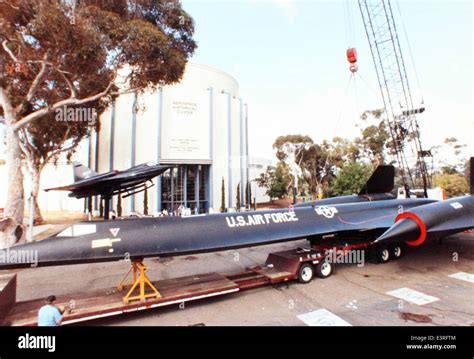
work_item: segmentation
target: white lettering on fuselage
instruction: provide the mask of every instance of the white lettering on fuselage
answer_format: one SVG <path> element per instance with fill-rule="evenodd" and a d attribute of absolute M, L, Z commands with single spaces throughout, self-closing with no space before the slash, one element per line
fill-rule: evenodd
<path fill-rule="evenodd" d="M 251 226 L 264 225 L 276 223 L 281 223 L 294 222 L 299 220 L 297 217 L 295 212 L 279 212 L 275 213 L 255 214 L 248 215 L 230 216 L 226 218 L 227 225 L 231 228 L 238 227 Z"/>

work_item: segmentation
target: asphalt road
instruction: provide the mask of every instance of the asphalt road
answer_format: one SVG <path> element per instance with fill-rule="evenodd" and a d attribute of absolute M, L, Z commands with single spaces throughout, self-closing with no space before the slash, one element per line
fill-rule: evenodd
<path fill-rule="evenodd" d="M 226 296 L 186 303 L 184 308 L 177 305 L 92 321 L 87 325 L 149 325 L 184 326 L 200 324 L 209 325 L 307 325 L 297 317 L 303 314 L 325 309 L 351 325 L 455 325 L 474 326 L 474 283 L 449 276 L 461 272 L 474 275 L 474 233 L 456 235 L 439 242 L 428 242 L 420 247 L 409 248 L 401 259 L 379 264 L 365 262 L 363 266 L 344 264 L 338 265 L 335 273 L 327 279 L 314 279 L 309 285 L 292 282 L 234 293 Z M 129 269 L 127 262 L 116 262 L 18 270 L 17 301 L 36 298 L 115 286 Z M 147 259 L 149 277 L 153 280 L 170 278 L 209 272 L 229 273 L 241 271 L 246 267 L 263 264 L 269 252 L 293 248 L 306 245 L 305 241 L 192 256 L 163 259 Z M 433 302 L 421 305 L 410 302 L 414 297 L 401 299 L 387 293 L 402 288 L 408 288 L 432 297 Z"/>

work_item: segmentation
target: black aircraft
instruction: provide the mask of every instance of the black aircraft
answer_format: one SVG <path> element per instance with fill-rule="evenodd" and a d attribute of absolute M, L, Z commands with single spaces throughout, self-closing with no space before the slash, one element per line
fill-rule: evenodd
<path fill-rule="evenodd" d="M 313 244 L 363 242 L 373 246 L 382 256 L 380 261 L 388 260 L 387 253 L 396 249 L 392 256 L 399 256 L 400 244 L 405 242 L 409 245 L 420 245 L 427 239 L 437 238 L 474 228 L 474 198 L 471 184 L 471 194 L 442 201 L 427 199 L 395 199 L 324 205 L 317 204 L 295 208 L 177 217 L 167 217 L 84 222 L 75 224 L 57 235 L 38 242 L 18 245 L 0 252 L 0 269 L 27 267 L 32 263 L 12 263 L 4 260 L 9 258 L 7 251 L 37 251 L 37 266 L 49 266 L 80 263 L 115 261 L 125 258 L 140 262 L 143 258 L 187 255 L 306 239 Z"/>
<path fill-rule="evenodd" d="M 171 168 L 171 166 L 158 165 L 151 162 L 146 163 L 135 166 L 123 171 L 119 171 L 115 170 L 101 174 L 99 174 L 79 163 L 73 163 L 74 173 L 74 183 L 70 185 L 46 189 L 45 191 L 55 190 L 64 191 L 70 191 L 69 197 L 84 198 L 99 195 L 104 199 L 104 219 L 108 219 L 109 206 L 110 198 L 114 195 L 125 193 L 124 198 L 142 191 L 152 186 L 147 186 L 147 182 Z"/>

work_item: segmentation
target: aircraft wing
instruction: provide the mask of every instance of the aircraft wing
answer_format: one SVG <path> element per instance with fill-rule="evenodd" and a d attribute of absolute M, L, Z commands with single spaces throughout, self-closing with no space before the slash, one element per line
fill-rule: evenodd
<path fill-rule="evenodd" d="M 109 195 L 115 192 L 134 188 L 161 174 L 171 167 L 149 163 L 145 164 L 139 165 L 123 171 L 112 171 L 107 173 L 95 175 L 88 178 L 81 179 L 70 185 L 46 189 L 46 191 L 54 190 L 71 191 L 70 195 L 71 197 L 82 198 L 97 195 L 105 194 Z"/>
<path fill-rule="evenodd" d="M 105 179 L 108 179 L 114 176 L 119 172 L 117 171 L 113 171 L 102 174 L 99 174 L 95 176 L 77 181 L 70 185 L 51 188 L 45 189 L 45 191 L 57 190 L 62 191 L 73 191 L 85 188 L 87 188 L 96 184 L 99 183 Z"/>

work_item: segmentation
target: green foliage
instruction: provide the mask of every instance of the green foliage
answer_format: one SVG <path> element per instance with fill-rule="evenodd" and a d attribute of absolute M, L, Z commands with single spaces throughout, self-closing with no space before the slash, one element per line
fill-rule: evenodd
<path fill-rule="evenodd" d="M 224 177 L 222 177 L 221 188 L 221 201 L 220 212 L 225 212 L 225 184 Z"/>
<path fill-rule="evenodd" d="M 384 164 L 385 160 L 385 153 L 390 136 L 387 129 L 385 122 L 381 122 L 377 125 L 371 125 L 362 129 L 361 133 L 361 137 L 356 138 L 354 142 L 360 148 L 361 152 L 367 156 L 374 163 L 378 165 L 380 164 Z"/>
<path fill-rule="evenodd" d="M 367 110 L 362 114 L 360 118 L 364 127 L 361 127 L 360 136 L 354 139 L 353 143 L 359 150 L 361 157 L 368 159 L 375 167 L 381 164 L 385 164 L 387 161 L 387 157 L 395 155 L 394 146 L 386 121 L 382 117 L 384 113 L 384 109 L 377 109 L 375 110 Z M 401 136 L 412 136 L 409 132 L 403 132 L 404 130 L 400 127 L 400 131 Z"/>
<path fill-rule="evenodd" d="M 309 145 L 314 143 L 310 136 L 304 135 L 288 135 L 284 136 L 279 136 L 275 141 L 273 145 L 273 149 L 276 150 L 276 156 L 279 160 L 284 162 L 287 158 L 288 154 L 286 150 L 285 145 L 289 144 L 300 145 L 309 144 Z M 296 157 L 297 163 L 301 158 L 301 154 Z"/>
<path fill-rule="evenodd" d="M 345 195 L 349 195 L 354 194 L 359 192 L 366 182 L 370 176 L 372 171 L 372 167 L 366 164 L 358 162 L 351 162 L 341 168 L 336 177 L 331 190 L 331 194 L 334 196 Z"/>
<path fill-rule="evenodd" d="M 442 174 L 438 174 L 433 177 L 433 184 L 434 186 L 443 188 L 446 192 L 447 197 L 453 197 L 463 195 L 469 192 L 469 186 L 467 178 L 461 174 L 457 173 L 452 174 L 450 173 L 444 173 Z"/>
<path fill-rule="evenodd" d="M 454 137 L 449 137 L 444 140 L 444 144 L 435 146 L 431 149 L 434 156 L 439 164 L 440 168 L 443 173 L 447 173 L 448 172 L 452 174 L 458 172 L 462 172 L 465 167 L 466 159 L 464 156 L 463 151 L 466 147 L 466 144 L 459 143 L 458 139 Z"/>
<path fill-rule="evenodd" d="M 331 189 L 336 179 L 336 173 L 350 163 L 361 162 L 360 170 L 367 168 L 369 172 L 378 165 L 393 161 L 393 146 L 387 125 L 382 119 L 383 110 L 378 109 L 371 111 L 365 111 L 361 117 L 362 125 L 359 137 L 351 140 L 335 136 L 331 142 L 326 140 L 316 144 L 308 135 L 292 135 L 280 136 L 275 140 L 273 147 L 279 160 L 285 162 L 288 158 L 288 145 L 295 146 L 302 150 L 294 152 L 297 154 L 295 160 L 301 171 L 301 181 L 299 185 L 299 191 L 309 191 L 314 198 L 321 192 L 326 196 L 332 194 Z M 339 180 L 337 192 L 352 193 L 358 187 L 358 183 L 351 185 L 343 183 Z M 293 181 L 290 175 L 288 183 Z M 262 183 L 269 182 L 262 179 Z"/>
<path fill-rule="evenodd" d="M 266 172 L 262 173 L 256 180 L 259 186 L 266 188 L 266 194 L 272 199 L 277 198 L 281 198 L 285 197 L 288 193 L 289 181 L 290 181 L 288 171 L 284 163 L 278 161 L 277 167 L 268 166 Z"/>
<path fill-rule="evenodd" d="M 447 165 L 448 166 L 443 166 L 441 169 L 441 173 L 444 174 L 455 174 L 459 173 L 456 168 L 455 166 Z"/>

